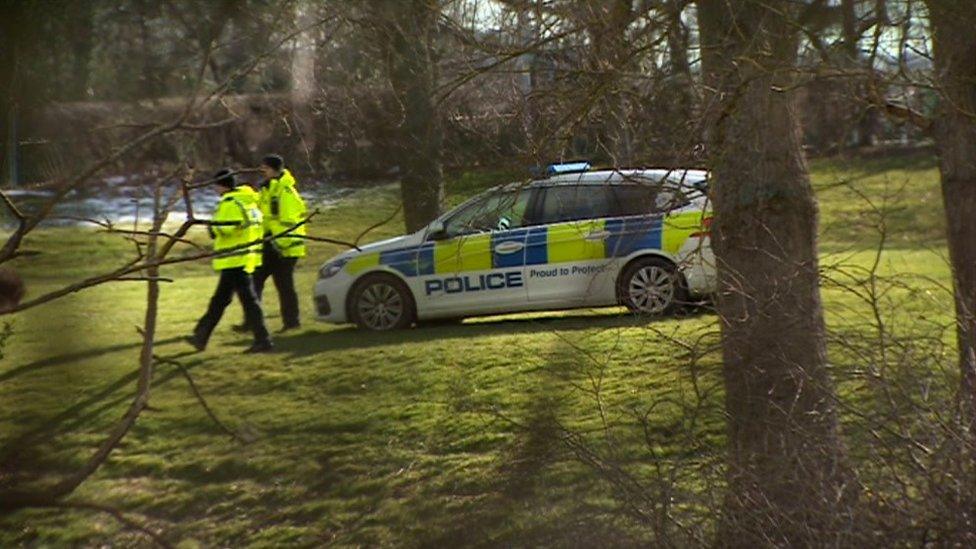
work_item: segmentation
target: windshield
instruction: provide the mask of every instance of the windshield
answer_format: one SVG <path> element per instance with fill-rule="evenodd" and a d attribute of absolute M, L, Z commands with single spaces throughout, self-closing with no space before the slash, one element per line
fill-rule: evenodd
<path fill-rule="evenodd" d="M 461 207 L 447 216 L 444 222 L 444 229 L 447 236 L 452 237 L 467 234 L 512 229 L 522 227 L 524 223 L 530 195 L 529 189 L 491 190 L 483 196 L 477 198 Z"/>

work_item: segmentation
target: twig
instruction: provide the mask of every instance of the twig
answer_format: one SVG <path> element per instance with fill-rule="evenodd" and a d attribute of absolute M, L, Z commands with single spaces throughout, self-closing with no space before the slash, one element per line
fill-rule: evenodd
<path fill-rule="evenodd" d="M 161 136 L 181 130 L 196 106 L 203 105 L 226 92 L 232 82 L 251 71 L 264 59 L 271 55 L 289 40 L 308 29 L 325 23 L 334 17 L 319 20 L 306 28 L 299 28 L 286 36 L 252 59 L 249 63 L 230 75 L 201 101 L 196 100 L 203 81 L 202 75 L 206 69 L 210 54 L 209 46 L 198 70 L 197 85 L 182 112 L 172 121 L 164 125 L 159 125 L 140 135 L 111 154 L 93 162 L 77 176 L 57 184 L 55 192 L 32 216 L 21 219 L 17 228 L 7 239 L 0 251 L 0 264 L 7 262 L 14 257 L 25 236 L 38 226 L 69 193 L 104 168 L 118 161 L 143 145 Z"/>
<path fill-rule="evenodd" d="M 159 293 L 159 265 L 152 263 L 147 267 L 148 286 L 139 373 L 136 394 L 122 419 L 117 422 L 115 426 L 84 465 L 46 490 L 40 492 L 36 491 L 9 490 L 0 493 L 0 511 L 9 511 L 53 503 L 70 494 L 100 467 L 129 431 L 148 404 L 153 373 L 153 351 L 158 311 Z M 157 250 L 157 236 L 151 236 L 148 245 L 148 258 L 155 261 Z M 159 195 L 157 186 L 156 201 L 156 220 L 153 227 L 157 229 L 161 222 L 158 205 Z"/>
<path fill-rule="evenodd" d="M 192 183 L 188 182 L 186 186 L 188 190 L 193 190 L 209 186 L 217 182 L 219 178 L 209 178 L 200 182 Z M 236 175 L 245 174 L 260 173 L 260 169 L 256 168 L 243 168 L 231 171 L 228 175 Z"/>
<path fill-rule="evenodd" d="M 235 116 L 229 118 L 214 122 L 190 124 L 182 124 L 178 129 L 194 131 L 202 131 L 219 128 L 230 124 L 237 121 L 240 117 Z"/>
<path fill-rule="evenodd" d="M 187 381 L 192 392 L 198 402 L 213 422 L 215 424 L 230 437 L 242 444 L 247 444 L 246 439 L 229 427 L 217 417 L 198 388 L 194 380 L 187 369 L 179 362 L 175 360 L 153 355 L 156 362 L 162 364 L 168 364 L 176 367 Z"/>
<path fill-rule="evenodd" d="M 166 238 L 175 240 L 201 250 L 205 248 L 194 242 L 176 235 L 161 231 L 153 231 L 133 229 L 120 229 L 115 227 L 114 223 L 108 220 L 101 220 L 77 216 L 64 215 L 66 216 L 53 216 L 49 219 L 55 219 L 73 221 L 92 224 L 102 228 L 101 232 L 113 234 L 118 234 L 138 236 L 162 236 Z"/>
<path fill-rule="evenodd" d="M 143 236 L 162 236 L 193 247 L 200 250 L 206 249 L 204 247 L 190 240 L 171 234 L 164 232 L 158 232 L 138 230 L 109 229 L 102 232 Z"/>
<path fill-rule="evenodd" d="M 548 44 L 555 42 L 581 31 L 579 27 L 572 27 L 567 30 L 548 36 L 518 49 L 506 53 L 487 65 L 468 72 L 441 86 L 438 92 L 438 97 L 434 100 L 435 106 L 440 106 L 456 91 L 468 82 L 524 55 L 537 50 Z"/>
<path fill-rule="evenodd" d="M 320 242 L 340 245 L 344 246 L 361 251 L 361 248 L 355 244 L 346 241 L 340 240 L 324 237 L 320 237 L 305 235 L 297 235 L 293 238 L 299 238 L 305 240 L 316 242 Z"/>
<path fill-rule="evenodd" d="M 159 254 L 154 258 L 146 259 L 140 256 L 117 269 L 108 273 L 97 275 L 40 296 L 2 312 L 0 316 L 15 313 L 43 304 L 72 293 L 101 284 L 112 282 L 121 277 L 147 270 L 151 270 L 163 266 L 211 258 L 218 255 L 247 249 L 253 246 L 271 241 L 282 236 L 287 236 L 305 224 L 320 212 L 316 210 L 302 221 L 284 231 L 274 234 L 221 251 L 209 251 L 170 259 L 166 255 L 171 249 L 176 240 L 172 238 L 161 246 Z M 175 234 L 180 236 L 194 223 L 199 223 L 199 220 L 185 222 Z M 336 241 L 354 248 L 354 244 Z M 151 241 L 156 237 L 150 236 Z M 159 233 L 158 229 L 152 232 Z"/>
<path fill-rule="evenodd" d="M 167 125 L 158 127 L 141 135 L 112 154 L 97 161 L 91 165 L 78 176 L 60 185 L 52 197 L 41 206 L 36 214 L 23 220 L 18 228 L 8 239 L 0 252 L 0 264 L 10 260 L 13 254 L 20 245 L 26 235 L 46 219 L 57 204 L 74 189 L 107 166 L 119 160 L 144 144 L 160 136 L 174 131 L 183 121 L 184 115 Z"/>
<path fill-rule="evenodd" d="M 114 280 L 119 281 L 143 281 L 141 282 L 151 281 L 172 283 L 175 281 L 171 278 L 165 277 L 159 277 L 144 276 L 140 277 L 120 277 Z"/>
<path fill-rule="evenodd" d="M 362 238 L 363 238 L 370 232 L 392 221 L 400 212 L 403 206 L 402 201 L 393 212 L 385 219 L 368 227 L 358 235 L 351 246 L 359 251 L 360 249 L 358 245 Z"/>
<path fill-rule="evenodd" d="M 26 217 L 13 202 L 7 194 L 6 192 L 0 191 L 0 197 L 6 206 L 10 211 L 15 218 L 20 222 L 26 221 Z"/>

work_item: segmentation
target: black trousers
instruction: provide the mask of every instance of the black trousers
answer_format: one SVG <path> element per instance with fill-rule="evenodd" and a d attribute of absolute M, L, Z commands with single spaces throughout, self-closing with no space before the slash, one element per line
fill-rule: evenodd
<path fill-rule="evenodd" d="M 227 306 L 232 302 L 233 296 L 236 292 L 243 305 L 248 325 L 251 329 L 256 343 L 261 344 L 270 342 L 269 334 L 265 324 L 262 309 L 253 285 L 252 276 L 245 272 L 243 268 L 233 268 L 220 271 L 219 281 L 206 312 L 196 325 L 194 336 L 198 343 L 205 345 L 214 329 L 220 320 Z"/>
<path fill-rule="evenodd" d="M 257 269 L 253 275 L 255 291 L 259 300 L 261 301 L 265 284 L 268 278 L 271 278 L 278 293 L 280 305 L 280 311 L 284 327 L 295 327 L 300 326 L 299 303 L 294 283 L 294 272 L 298 258 L 283 257 L 271 243 L 264 243 L 262 258 L 262 266 Z"/>

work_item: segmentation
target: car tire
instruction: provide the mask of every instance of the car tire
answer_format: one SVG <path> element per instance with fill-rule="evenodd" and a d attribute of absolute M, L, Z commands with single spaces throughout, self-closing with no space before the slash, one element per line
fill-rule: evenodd
<path fill-rule="evenodd" d="M 688 293 L 682 276 L 674 264 L 666 259 L 654 257 L 639 258 L 627 265 L 618 279 L 617 286 L 618 301 L 633 313 L 652 316 L 672 315 L 688 302 Z"/>
<path fill-rule="evenodd" d="M 385 331 L 408 328 L 414 323 L 416 309 L 413 298 L 409 290 L 403 282 L 391 275 L 378 274 L 365 276 L 353 289 L 349 305 L 350 318 L 360 328 L 373 331 Z"/>

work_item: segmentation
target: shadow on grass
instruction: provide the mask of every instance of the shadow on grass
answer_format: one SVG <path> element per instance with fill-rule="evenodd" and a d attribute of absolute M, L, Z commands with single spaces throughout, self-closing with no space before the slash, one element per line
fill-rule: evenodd
<path fill-rule="evenodd" d="M 604 508 L 601 517 L 595 514 L 593 501 L 586 501 L 579 489 L 598 485 L 599 481 L 589 468 L 570 472 L 577 458 L 563 442 L 565 434 L 561 418 L 572 417 L 580 411 L 570 406 L 572 394 L 553 377 L 553 369 L 541 368 L 533 371 L 530 386 L 511 415 L 494 415 L 495 420 L 508 424 L 514 436 L 499 452 L 496 464 L 487 476 L 491 481 L 477 497 L 452 509 L 449 521 L 435 515 L 426 523 L 431 527 L 416 530 L 412 541 L 419 547 L 456 547 L 565 546 L 569 547 L 642 546 L 641 541 L 630 532 L 616 526 L 612 507 Z M 619 315 L 600 319 L 609 326 L 619 319 Z M 576 350 L 570 351 L 582 364 L 588 360 Z M 457 495 L 449 491 L 436 495 L 447 498 Z M 554 497 L 560 502 L 554 505 Z"/>
<path fill-rule="evenodd" d="M 56 435 L 93 424 L 105 413 L 132 400 L 135 391 L 122 391 L 127 387 L 133 386 L 139 374 L 138 368 L 112 382 L 107 384 L 99 389 L 89 392 L 85 398 L 37 426 L 28 429 L 0 445 L 0 471 L 16 469 L 23 456 L 27 456 L 39 446 L 53 439 Z M 182 377 L 181 373 L 171 367 L 167 372 L 155 378 L 152 387 L 159 387 L 175 377 Z M 188 371 L 203 363 L 202 359 L 183 365 Z M 184 358 L 192 353 L 183 353 L 167 358 L 174 359 Z"/>
<path fill-rule="evenodd" d="M 139 348 L 143 345 L 141 341 L 136 340 L 130 343 L 120 344 L 53 356 L 40 359 L 4 372 L 0 373 L 0 383 L 30 372 L 82 360 L 94 358 L 107 354 L 120 351 Z M 156 346 L 179 341 L 182 337 L 172 337 L 165 339 L 155 341 Z"/>
<path fill-rule="evenodd" d="M 296 357 L 308 356 L 327 351 L 362 349 L 371 347 L 488 336 L 597 329 L 640 327 L 655 322 L 697 317 L 709 314 L 712 308 L 703 305 L 691 307 L 678 315 L 663 318 L 640 316 L 627 312 L 612 314 L 577 314 L 562 316 L 533 316 L 492 320 L 479 320 L 467 323 L 425 325 L 410 329 L 385 332 L 371 332 L 358 329 L 352 326 L 329 331 L 311 330 L 293 335 L 279 336 L 275 339 L 277 351 Z"/>

